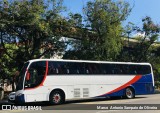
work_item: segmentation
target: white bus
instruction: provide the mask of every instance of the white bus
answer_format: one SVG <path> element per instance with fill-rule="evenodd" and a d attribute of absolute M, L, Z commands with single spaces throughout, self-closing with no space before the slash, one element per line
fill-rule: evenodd
<path fill-rule="evenodd" d="M 68 100 L 72 99 L 95 98 L 105 97 L 118 96 L 123 96 L 130 99 L 135 97 L 135 95 L 146 94 L 150 94 L 154 93 L 154 78 L 152 68 L 149 63 L 141 63 L 119 62 L 113 62 L 95 61 L 73 60 L 66 60 L 44 59 L 34 59 L 36 60 L 31 60 L 25 63 L 20 73 L 16 92 L 15 93 L 15 99 L 13 99 L 13 95 L 9 95 L 9 100 L 14 101 L 18 103 L 33 102 L 48 101 L 52 104 L 60 104 Z"/>

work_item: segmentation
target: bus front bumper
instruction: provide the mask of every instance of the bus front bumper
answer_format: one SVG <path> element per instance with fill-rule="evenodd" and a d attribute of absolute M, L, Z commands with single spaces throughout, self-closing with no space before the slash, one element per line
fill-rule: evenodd
<path fill-rule="evenodd" d="M 15 92 L 11 92 L 8 96 L 8 101 L 14 103 L 15 103 L 16 92 L 15 94 Z"/>
<path fill-rule="evenodd" d="M 25 102 L 24 94 L 21 94 L 21 93 L 15 96 L 15 103 L 20 104 L 26 103 Z"/>
<path fill-rule="evenodd" d="M 8 101 L 14 103 L 18 104 L 22 104 L 25 103 L 24 94 L 19 93 L 17 96 L 15 92 L 11 92 L 13 93 L 10 93 L 8 97 Z"/>

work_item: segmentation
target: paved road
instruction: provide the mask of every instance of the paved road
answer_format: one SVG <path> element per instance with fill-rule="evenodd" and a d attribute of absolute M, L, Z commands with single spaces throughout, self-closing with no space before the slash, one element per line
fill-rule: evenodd
<path fill-rule="evenodd" d="M 98 99 L 74 101 L 69 101 L 62 105 L 51 106 L 44 104 L 40 103 L 36 104 L 42 106 L 43 111 L 39 111 L 39 113 L 59 113 L 129 113 L 127 112 L 132 113 L 160 113 L 160 110 L 129 110 L 131 111 L 126 110 L 119 110 L 120 109 L 121 109 L 121 105 L 124 109 L 124 106 L 129 107 L 127 108 L 134 107 L 133 103 L 134 105 L 135 103 L 135 107 L 142 105 L 142 107 L 146 106 L 141 104 L 151 104 L 153 105 L 149 105 L 147 109 L 156 109 L 157 103 L 158 104 L 160 108 L 160 94 L 155 94 L 153 95 L 146 95 L 136 96 L 136 98 L 134 99 L 122 99 L 118 98 L 110 99 Z M 115 108 L 112 110 L 108 109 L 110 110 L 102 109 L 104 110 L 95 110 L 97 109 L 97 105 L 101 107 L 105 108 L 112 106 L 114 107 L 115 106 L 120 108 L 117 110 Z M 22 112 L 22 111 L 0 111 L 0 113 L 3 112 L 3 113 L 14 112 Z M 80 110 L 82 109 L 95 109 L 93 110 Z M 30 111 L 32 113 L 36 113 L 36 111 Z M 23 111 L 25 113 L 29 112 L 24 111 Z M 70 110 L 72 109 L 77 109 L 75 110 Z M 56 109 L 60 109 L 61 110 L 56 110 Z M 53 110 L 48 110 L 51 109 Z M 155 103 L 156 105 L 154 105 Z"/>

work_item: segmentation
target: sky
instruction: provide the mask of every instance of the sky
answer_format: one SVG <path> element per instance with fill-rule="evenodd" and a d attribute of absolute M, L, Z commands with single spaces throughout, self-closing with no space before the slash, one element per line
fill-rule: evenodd
<path fill-rule="evenodd" d="M 146 16 L 150 16 L 155 23 L 160 24 L 160 0 L 128 0 L 126 1 L 130 1 L 131 4 L 135 4 L 132 11 L 130 15 L 126 21 L 128 22 L 132 22 L 136 25 L 140 25 L 142 24 L 142 20 L 141 22 L 142 18 L 144 18 Z"/>
<path fill-rule="evenodd" d="M 122 1 L 126 1 L 130 3 L 131 7 L 133 7 L 132 11 L 127 19 L 123 24 L 124 25 L 125 25 L 129 22 L 131 22 L 135 24 L 137 26 L 142 26 L 142 18 L 144 18 L 146 16 L 150 16 L 152 19 L 156 24 L 160 24 L 160 0 L 120 0 Z M 86 6 L 86 2 L 90 0 L 64 0 L 64 5 L 68 7 L 67 8 L 68 12 L 79 13 L 83 14 L 82 13 L 82 9 L 85 4 Z"/>

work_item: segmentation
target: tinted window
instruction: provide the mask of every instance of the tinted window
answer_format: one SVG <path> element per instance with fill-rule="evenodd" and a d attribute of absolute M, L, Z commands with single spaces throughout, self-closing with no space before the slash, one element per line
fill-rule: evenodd
<path fill-rule="evenodd" d="M 100 74 L 101 73 L 100 69 L 100 65 L 95 63 L 94 62 L 91 66 L 94 74 Z"/>
<path fill-rule="evenodd" d="M 46 69 L 46 62 L 44 61 L 40 61 L 36 62 L 33 62 L 30 66 L 28 70 L 28 71 L 30 74 L 30 79 L 27 81 L 26 79 L 25 83 L 25 87 L 27 84 L 27 87 L 32 88 L 37 86 L 40 85 L 40 84 L 42 81 L 44 77 Z"/>
<path fill-rule="evenodd" d="M 142 65 L 128 64 L 112 64 L 106 63 L 108 64 L 102 63 L 103 64 L 95 63 L 88 63 L 72 62 L 68 62 L 54 61 L 50 61 L 49 64 L 49 70 L 48 74 L 51 75 L 57 75 L 64 74 L 62 75 L 73 74 L 77 75 L 82 74 L 91 74 L 89 75 L 101 74 L 105 75 L 110 74 L 129 75 L 146 74 L 152 73 L 151 72 L 150 66 L 146 65 Z"/>
<path fill-rule="evenodd" d="M 69 73 L 68 70 L 67 64 L 64 62 L 59 62 L 49 61 L 48 68 L 49 66 L 48 75 L 61 74 L 65 74 Z"/>
<path fill-rule="evenodd" d="M 129 65 L 129 73 L 127 74 L 138 74 L 138 66 L 136 65 Z"/>
<path fill-rule="evenodd" d="M 144 70 L 145 74 L 150 74 L 151 72 L 151 67 L 146 65 L 145 67 L 144 65 Z"/>
<path fill-rule="evenodd" d="M 84 74 L 85 73 L 84 70 L 85 72 L 84 67 L 84 63 L 69 62 L 56 62 L 52 61 L 54 62 L 49 62 L 49 70 L 48 75 L 63 74 L 63 75 L 70 74 Z"/>
<path fill-rule="evenodd" d="M 85 63 L 85 73 L 88 74 L 93 74 L 92 64 L 88 63 Z"/>
<path fill-rule="evenodd" d="M 101 64 L 101 73 L 106 74 L 114 74 L 114 65 L 112 64 Z"/>
<path fill-rule="evenodd" d="M 70 62 L 68 62 L 67 65 L 69 69 L 69 74 L 84 74 L 84 63 Z"/>
<path fill-rule="evenodd" d="M 24 64 L 23 68 L 22 68 L 20 73 L 18 77 L 17 76 L 16 80 L 18 83 L 17 84 L 16 91 L 24 89 L 23 88 L 23 84 L 25 75 L 29 62 L 28 62 Z"/>
<path fill-rule="evenodd" d="M 119 65 L 121 66 L 119 66 L 121 70 L 121 74 L 130 74 L 130 72 L 129 65 L 121 64 Z"/>
<path fill-rule="evenodd" d="M 49 62 L 48 65 L 48 72 L 49 76 L 51 74 L 58 74 L 58 69 L 57 62 Z"/>
<path fill-rule="evenodd" d="M 124 69 L 123 68 L 126 67 L 120 64 L 113 64 L 114 68 L 113 66 L 113 74 L 123 74 L 124 72 L 123 73 Z M 123 71 L 121 70 L 123 69 Z M 122 66 L 123 66 L 124 67 L 122 67 Z"/>
<path fill-rule="evenodd" d="M 142 75 L 146 74 L 150 74 L 151 72 L 150 66 L 144 65 L 138 65 L 137 68 L 137 74 L 144 74 Z"/>

